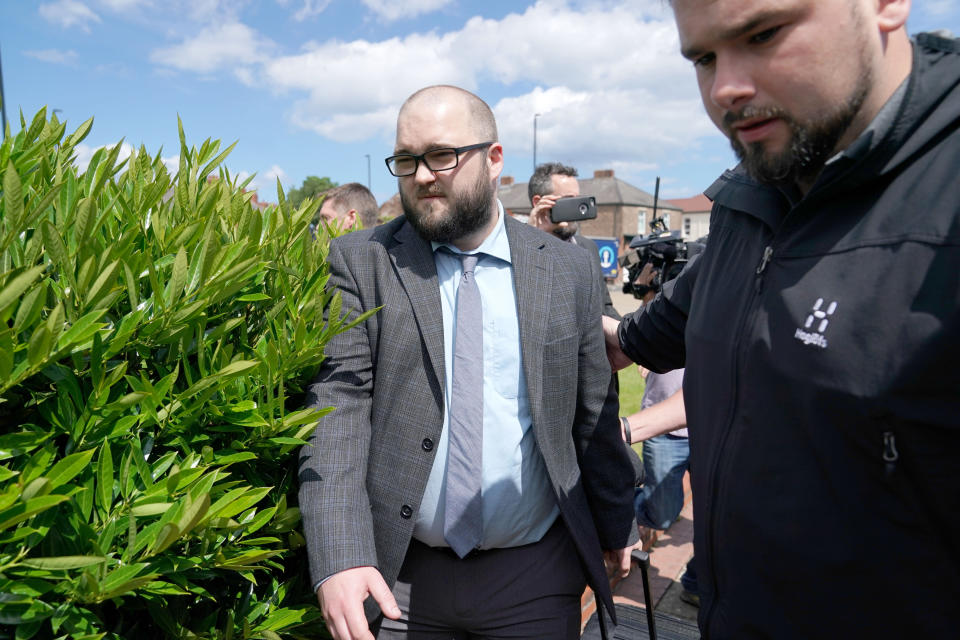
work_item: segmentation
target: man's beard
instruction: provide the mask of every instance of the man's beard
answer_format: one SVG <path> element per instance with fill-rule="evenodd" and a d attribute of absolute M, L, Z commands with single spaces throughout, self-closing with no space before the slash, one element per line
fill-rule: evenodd
<path fill-rule="evenodd" d="M 575 222 L 571 222 L 565 227 L 555 227 L 552 232 L 555 236 L 564 241 L 568 241 L 578 232 L 579 224 Z"/>
<path fill-rule="evenodd" d="M 837 145 L 859 112 L 872 86 L 873 79 L 868 66 L 864 66 L 856 86 L 847 99 L 838 109 L 817 119 L 801 123 L 780 107 L 773 106 L 763 107 L 748 106 L 736 113 L 729 112 L 724 115 L 723 125 L 736 155 L 751 176 L 762 183 L 779 184 L 810 182 L 816 178 L 826 163 L 837 151 Z M 767 152 L 762 141 L 745 145 L 738 140 L 733 126 L 736 122 L 751 118 L 779 118 L 790 128 L 790 140 L 786 149 L 777 153 Z"/>
<path fill-rule="evenodd" d="M 443 216 L 435 216 L 417 209 L 408 199 L 402 188 L 400 190 L 401 202 L 406 218 L 422 238 L 431 242 L 450 243 L 476 232 L 489 222 L 492 210 L 491 206 L 494 195 L 494 187 L 489 178 L 489 173 L 485 168 L 472 187 L 458 193 L 444 193 L 450 210 Z M 415 192 L 418 197 L 430 193 L 439 193 L 436 183 L 428 187 L 415 187 Z"/>

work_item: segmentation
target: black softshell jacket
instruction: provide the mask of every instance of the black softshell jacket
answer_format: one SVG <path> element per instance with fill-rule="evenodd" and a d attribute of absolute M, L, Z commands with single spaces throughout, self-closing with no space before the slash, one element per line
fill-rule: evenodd
<path fill-rule="evenodd" d="M 700 625 L 705 638 L 960 638 L 960 53 L 960 42 L 921 34 L 914 43 L 914 65 L 892 127 L 876 140 L 866 133 L 848 149 L 849 157 L 830 164 L 807 195 L 793 204 L 777 189 L 758 185 L 737 171 L 728 172 L 705 193 L 714 200 L 708 247 L 647 309 L 626 317 L 619 333 L 626 354 L 657 372 L 686 366 L 684 389 L 690 432 L 696 549 L 701 593 Z"/>

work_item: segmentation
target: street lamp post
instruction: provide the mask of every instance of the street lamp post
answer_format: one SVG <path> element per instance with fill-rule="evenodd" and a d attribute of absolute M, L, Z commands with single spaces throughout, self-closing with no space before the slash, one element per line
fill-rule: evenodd
<path fill-rule="evenodd" d="M 536 172 L 537 162 L 537 120 L 541 113 L 534 113 L 533 130 L 533 168 Z"/>
<path fill-rule="evenodd" d="M 367 183 L 368 189 L 372 190 L 371 181 L 371 159 L 370 154 L 365 154 L 367 162 L 368 184 Z"/>

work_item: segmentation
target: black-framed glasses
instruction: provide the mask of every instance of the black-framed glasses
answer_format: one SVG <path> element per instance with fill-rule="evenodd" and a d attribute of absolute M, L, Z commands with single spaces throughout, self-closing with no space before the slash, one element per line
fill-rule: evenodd
<path fill-rule="evenodd" d="M 491 146 L 495 142 L 485 142 L 459 147 L 434 149 L 419 155 L 405 154 L 399 154 L 386 158 L 385 162 L 390 173 L 398 178 L 415 174 L 421 161 L 431 171 L 448 171 L 458 166 L 460 154 L 473 150 Z"/>

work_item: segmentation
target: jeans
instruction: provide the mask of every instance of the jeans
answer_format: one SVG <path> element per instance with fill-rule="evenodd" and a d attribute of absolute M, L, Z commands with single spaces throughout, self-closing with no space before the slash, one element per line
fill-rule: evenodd
<path fill-rule="evenodd" d="M 689 449 L 688 438 L 666 434 L 643 441 L 643 459 L 646 475 L 643 487 L 636 489 L 634 505 L 638 524 L 647 527 L 664 530 L 668 528 L 678 516 L 683 507 L 684 497 L 682 479 L 685 472 L 689 467 Z"/>

